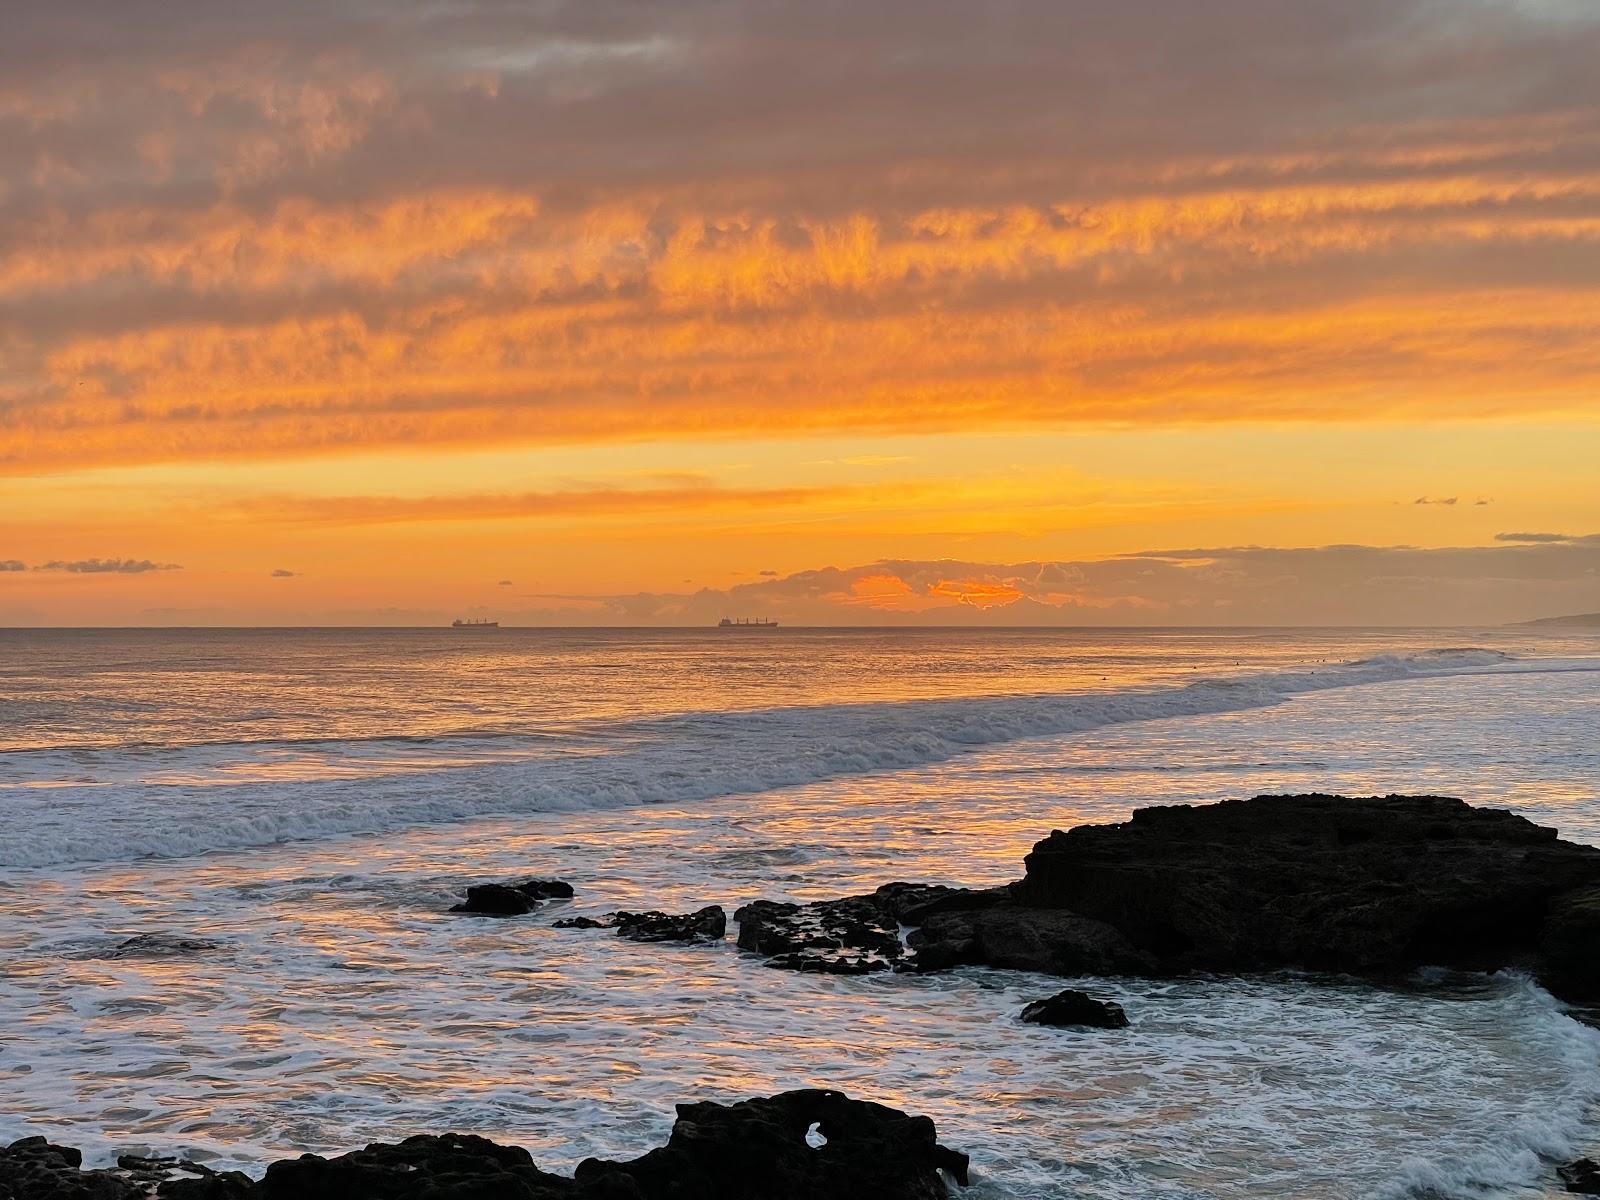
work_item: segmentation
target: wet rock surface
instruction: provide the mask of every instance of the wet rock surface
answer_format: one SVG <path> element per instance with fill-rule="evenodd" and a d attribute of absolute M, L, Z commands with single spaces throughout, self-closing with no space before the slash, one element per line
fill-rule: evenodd
<path fill-rule="evenodd" d="M 1554 832 L 1506 811 L 1474 807 L 1448 797 L 1359 797 L 1266 796 L 1214 805 L 1139 809 L 1128 822 L 1053 832 L 1026 857 L 1026 877 L 1011 888 L 1018 907 L 1063 910 L 1110 925 L 1163 972 L 1193 969 L 1240 970 L 1293 966 L 1371 974 L 1433 964 L 1489 969 L 1510 965 L 1535 965 L 1552 980 L 1576 980 L 1578 991 L 1595 983 L 1579 951 L 1596 949 L 1592 936 L 1600 918 L 1591 889 L 1600 887 L 1600 849 L 1562 842 Z M 1570 922 L 1545 935 L 1548 915 L 1569 912 Z"/>
<path fill-rule="evenodd" d="M 1589 1195 L 1600 1195 L 1600 1163 L 1585 1158 L 1558 1168 L 1558 1174 L 1567 1191 L 1571 1193 Z"/>
<path fill-rule="evenodd" d="M 941 1200 L 949 1195 L 941 1170 L 963 1186 L 967 1181 L 968 1157 L 939 1145 L 933 1121 L 876 1104 L 854 1100 L 834 1090 L 808 1089 L 727 1105 L 711 1103 L 682 1104 L 668 1144 L 626 1164 L 587 1160 L 576 1169 L 579 1184 L 600 1183 L 614 1173 L 632 1179 L 644 1200 L 672 1197 L 705 1197 L 709 1200 L 839 1200 L 843 1197 L 871 1197 L 880 1200 Z M 814 1125 L 824 1142 L 819 1146 L 809 1145 L 806 1134 Z"/>
<path fill-rule="evenodd" d="M 553 927 L 565 929 L 589 929 L 614 928 L 619 936 L 641 942 L 702 942 L 721 941 L 726 935 L 726 914 L 723 907 L 712 905 L 688 914 L 669 914 L 654 910 L 638 913 L 623 911 L 609 913 L 597 918 L 582 916 L 553 921 Z"/>
<path fill-rule="evenodd" d="M 630 1161 L 584 1160 L 571 1178 L 541 1171 L 526 1150 L 466 1134 L 421 1135 L 328 1158 L 311 1154 L 270 1164 L 259 1182 L 236 1172 L 152 1183 L 160 1200 L 720 1200 L 834 1200 L 855 1196 L 886 1200 L 944 1200 L 950 1195 L 945 1176 L 966 1184 L 968 1157 L 939 1144 L 933 1121 L 829 1090 L 808 1089 L 728 1104 L 705 1102 L 681 1105 L 667 1144 Z M 111 1172 L 82 1171 L 80 1153 L 33 1137 L 0 1152 L 0 1197 L 4 1200 L 134 1200 L 150 1191 Z M 141 1167 L 170 1169 L 173 1160 L 141 1160 Z M 807 1142 L 813 1128 L 822 1144 Z"/>
<path fill-rule="evenodd" d="M 51 1144 L 43 1137 L 30 1137 L 13 1142 L 0 1153 L 0 1200 L 130 1200 L 142 1194 L 134 1184 L 110 1172 L 81 1170 L 82 1156 L 77 1149 Z"/>
<path fill-rule="evenodd" d="M 1546 986 L 1568 999 L 1600 998 L 1600 848 L 1573 844 L 1515 814 L 1440 797 L 1300 795 L 1138 810 L 1127 822 L 1052 832 L 1025 859 L 1026 877 L 1004 888 L 975 890 L 895 882 L 869 894 L 800 905 L 759 900 L 738 910 L 740 948 L 766 956 L 771 967 L 849 974 L 891 969 L 925 971 L 980 965 L 1061 975 L 1168 975 L 1193 970 L 1236 972 L 1294 967 L 1380 976 L 1431 964 L 1489 971 L 1510 966 L 1532 969 Z"/>
<path fill-rule="evenodd" d="M 468 886 L 465 901 L 452 907 L 450 911 L 495 916 L 510 916 L 523 915 L 539 908 L 545 900 L 570 898 L 575 894 L 572 886 L 564 881 L 532 879 L 517 883 L 494 883 Z"/>
<path fill-rule="evenodd" d="M 1027 1023 L 1056 1027 L 1087 1027 L 1105 1029 L 1127 1028 L 1129 1022 L 1121 1006 L 1113 1002 L 1097 1000 L 1081 990 L 1067 989 L 1047 998 L 1032 1002 L 1023 1008 L 1019 1018 Z"/>
<path fill-rule="evenodd" d="M 1005 902 L 1004 890 L 981 891 L 932 885 L 897 882 L 888 884 L 867 895 L 802 904 L 757 900 L 740 908 L 734 915 L 740 926 L 738 945 L 748 951 L 765 956 L 769 967 L 819 973 L 855 975 L 893 969 L 906 970 L 919 969 L 918 956 L 910 956 L 901 938 L 901 926 L 934 919 L 941 914 L 977 912 Z"/>

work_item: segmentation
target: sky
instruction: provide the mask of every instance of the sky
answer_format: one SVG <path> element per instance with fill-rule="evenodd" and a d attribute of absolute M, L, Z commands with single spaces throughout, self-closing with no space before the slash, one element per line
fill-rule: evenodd
<path fill-rule="evenodd" d="M 433 624 L 463 615 L 520 624 L 702 624 L 728 614 L 811 624 L 1484 624 L 1600 609 L 1600 4 L 1587 0 L 852 0 L 314 0 L 64 0 L 11 7 L 0 43 L 0 625 Z"/>

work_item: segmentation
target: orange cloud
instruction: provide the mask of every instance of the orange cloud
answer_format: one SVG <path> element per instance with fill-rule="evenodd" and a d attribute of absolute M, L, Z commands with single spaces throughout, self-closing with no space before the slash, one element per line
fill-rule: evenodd
<path fill-rule="evenodd" d="M 1027 593 L 1008 583 L 982 579 L 949 580 L 942 579 L 928 588 L 929 596 L 954 599 L 963 604 L 982 609 L 1006 606 L 1022 598 Z"/>

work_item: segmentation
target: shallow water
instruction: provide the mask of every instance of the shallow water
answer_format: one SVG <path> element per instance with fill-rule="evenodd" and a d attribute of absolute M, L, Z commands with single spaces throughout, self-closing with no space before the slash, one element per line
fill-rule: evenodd
<path fill-rule="evenodd" d="M 238 789 L 201 766 L 194 784 L 15 786 L 0 800 L 62 793 L 81 842 L 35 836 L 28 852 L 87 845 L 100 860 L 11 867 L 0 880 L 0 1065 L 10 1087 L 0 1137 L 43 1131 L 100 1156 L 139 1145 L 250 1167 L 302 1148 L 325 1151 L 419 1130 L 468 1129 L 527 1146 L 542 1165 L 560 1170 L 587 1155 L 630 1156 L 665 1138 L 674 1102 L 825 1084 L 935 1117 L 944 1140 L 975 1157 L 975 1197 L 1555 1196 L 1551 1162 L 1599 1142 L 1600 1040 L 1525 979 L 1422 975 L 1403 988 L 1304 976 L 1083 984 L 1127 1007 L 1134 1028 L 1117 1034 L 1022 1027 L 1014 1013 L 1063 981 L 1002 971 L 838 979 L 767 970 L 732 947 L 635 946 L 605 932 L 550 929 L 562 913 L 836 895 L 896 878 L 987 884 L 1016 877 L 1024 851 L 1051 827 L 1118 818 L 1140 803 L 1208 801 L 1272 790 L 1438 791 L 1515 807 L 1579 840 L 1600 842 L 1599 677 L 1561 643 L 1562 663 L 1451 659 L 1448 672 L 1378 672 L 1381 682 L 1265 697 L 1256 683 L 1239 685 L 1249 706 L 1029 738 L 973 739 L 950 751 L 944 711 L 906 708 L 942 746 L 912 766 L 836 772 L 789 787 L 584 811 L 526 811 L 186 854 L 207 832 L 184 824 L 223 813 Z M 577 900 L 506 922 L 444 913 L 465 881 L 554 874 L 577 885 Z M 216 939 L 220 949 L 194 959 L 93 958 L 125 937 L 150 930 Z M 246 788 L 303 819 L 317 811 L 305 780 L 252 781 Z M 143 842 L 117 838 L 128 810 L 177 857 L 132 858 Z M 767 729 L 813 743 L 839 727 L 808 714 Z M 1160 687 L 1184 669 L 1170 662 L 1121 692 Z M 137 775 L 131 750 L 82 767 Z M 90 793 L 108 810 L 110 833 L 84 827 Z M 463 778 L 453 770 L 407 772 L 415 788 Z M 1247 669 L 1280 677 L 1299 664 L 1271 661 Z M 1143 712 L 1107 682 L 1101 701 Z"/>

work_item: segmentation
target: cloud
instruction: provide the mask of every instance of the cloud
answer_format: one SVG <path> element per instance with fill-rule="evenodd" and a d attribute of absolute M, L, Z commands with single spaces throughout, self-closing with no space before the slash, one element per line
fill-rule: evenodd
<path fill-rule="evenodd" d="M 1473 0 L 1439 20 L 1437 0 L 1135 0 L 1112 11 L 1094 0 L 1016 0 L 996 19 L 949 0 L 754 6 L 729 23 L 724 2 L 510 5 L 498 2 L 230 6 L 169 0 L 160 24 L 184 35 L 159 39 L 141 5 L 92 0 L 67 14 L 30 13 L 0 48 L 0 328 L 6 331 L 0 471 L 420 445 L 594 441 L 744 433 L 1490 418 L 1541 413 L 1592 421 L 1600 368 L 1593 246 L 1599 236 L 1600 11 L 1524 0 Z"/>
<path fill-rule="evenodd" d="M 1415 505 L 1434 505 L 1452 507 L 1456 506 L 1459 502 L 1459 497 L 1435 498 L 1424 496 L 1416 499 L 1413 503 Z"/>
<path fill-rule="evenodd" d="M 799 487 L 760 489 L 731 489 L 704 483 L 685 486 L 629 489 L 621 488 L 574 489 L 561 491 L 435 496 L 376 496 L 268 497 L 238 502 L 228 514 L 247 519 L 325 525 L 368 525 L 433 521 L 505 520 L 647 514 L 657 512 L 787 507 L 858 494 L 855 490 Z"/>
<path fill-rule="evenodd" d="M 109 573 L 118 574 L 138 574 L 157 571 L 182 570 L 181 564 L 161 563 L 146 559 L 92 558 L 82 560 L 53 560 L 37 566 L 33 570 L 93 574 Z"/>
<path fill-rule="evenodd" d="M 513 581 L 508 579 L 503 579 L 498 581 L 497 587 L 508 587 L 513 586 Z"/>
<path fill-rule="evenodd" d="M 1570 542 L 1574 540 L 1570 535 L 1554 533 L 1538 532 L 1502 532 L 1494 535 L 1496 541 L 1505 542 L 1538 544 L 1561 543 Z"/>
<path fill-rule="evenodd" d="M 757 573 L 763 577 L 776 578 L 779 574 L 779 572 L 772 570 L 762 570 Z"/>
<path fill-rule="evenodd" d="M 282 568 L 277 568 L 270 573 L 272 578 L 290 578 L 297 577 L 299 573 L 297 572 Z"/>
<path fill-rule="evenodd" d="M 27 570 L 26 564 L 18 560 L 12 559 L 0 560 L 0 572 L 18 572 Z"/>
<path fill-rule="evenodd" d="M 1454 625 L 1493 624 L 1600 606 L 1600 534 L 1559 543 L 1446 548 L 1351 545 L 1291 548 L 1203 547 L 1144 551 L 1109 559 L 1001 564 L 947 560 L 888 560 L 846 568 L 824 567 L 719 590 L 549 597 L 552 606 L 524 615 L 532 623 L 701 625 L 730 613 L 777 618 L 787 624 L 1207 625 Z"/>

